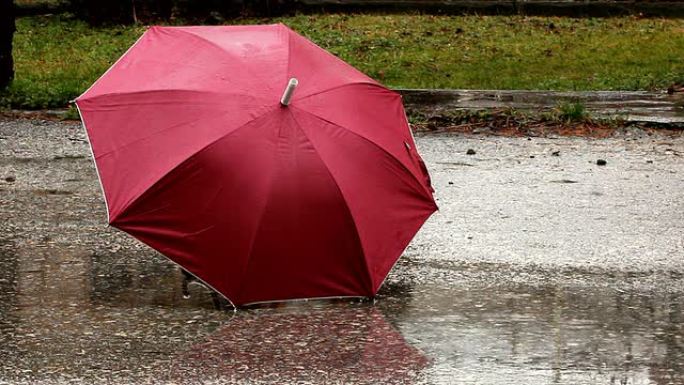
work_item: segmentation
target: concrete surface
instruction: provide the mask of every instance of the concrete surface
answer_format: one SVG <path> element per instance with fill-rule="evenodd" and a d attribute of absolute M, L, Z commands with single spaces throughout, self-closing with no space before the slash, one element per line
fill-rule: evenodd
<path fill-rule="evenodd" d="M 378 384 L 684 384 L 684 137 L 648 136 L 637 131 L 611 139 L 557 138 L 514 138 L 425 134 L 416 139 L 432 175 L 440 210 L 429 220 L 402 257 L 374 302 L 310 302 L 242 310 L 216 308 L 206 288 L 190 285 L 191 298 L 182 298 L 180 272 L 162 257 L 126 235 L 107 227 L 103 202 L 83 131 L 75 124 L 23 120 L 0 122 L 0 384 L 154 384 L 273 383 Z"/>

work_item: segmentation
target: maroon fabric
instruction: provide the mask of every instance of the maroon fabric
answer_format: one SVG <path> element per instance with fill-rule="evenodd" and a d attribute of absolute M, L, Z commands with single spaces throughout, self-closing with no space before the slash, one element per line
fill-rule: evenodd
<path fill-rule="evenodd" d="M 374 296 L 391 268 L 422 224 L 436 210 L 427 173 L 413 143 L 399 94 L 389 90 L 281 24 L 262 26 L 190 27 L 153 27 L 77 101 L 90 141 L 106 199 L 110 223 L 142 240 L 216 289 L 237 305 L 261 301 L 334 296 Z M 300 81 L 288 108 L 278 103 L 288 80 L 293 76 Z"/>

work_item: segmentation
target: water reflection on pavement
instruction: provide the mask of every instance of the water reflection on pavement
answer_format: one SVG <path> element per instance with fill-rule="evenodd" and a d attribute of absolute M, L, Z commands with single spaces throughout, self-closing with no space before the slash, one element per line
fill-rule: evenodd
<path fill-rule="evenodd" d="M 298 381 L 320 383 L 649 383 L 663 384 L 684 382 L 684 300 L 678 294 L 632 293 L 612 290 L 551 286 L 546 287 L 512 286 L 448 287 L 438 283 L 415 286 L 396 280 L 387 286 L 375 302 L 327 301 L 278 305 L 234 311 L 228 307 L 216 310 L 207 289 L 191 285 L 191 299 L 182 299 L 181 277 L 176 268 L 146 250 L 125 264 L 116 264 L 117 255 L 98 255 L 75 251 L 68 252 L 56 246 L 9 254 L 3 248 L 0 320 L 1 382 L 57 382 L 72 379 L 121 383 L 187 383 L 238 382 L 293 383 Z M 411 274 L 411 267 L 403 265 L 403 274 Z"/>
<path fill-rule="evenodd" d="M 232 383 L 563 384 L 684 384 L 684 301 L 681 263 L 684 245 L 653 245 L 656 255 L 640 263 L 630 252 L 630 239 L 624 238 L 626 270 L 609 266 L 568 264 L 569 256 L 562 256 L 563 263 L 527 264 L 512 256 L 509 260 L 479 258 L 475 262 L 444 246 L 467 249 L 473 244 L 460 233 L 450 235 L 447 221 L 460 221 L 454 210 L 469 210 L 446 194 L 440 195 L 442 212 L 431 221 L 394 270 L 375 301 L 316 301 L 249 308 L 235 312 L 228 306 L 216 307 L 208 290 L 198 285 L 190 285 L 191 298 L 184 300 L 181 289 L 182 276 L 175 266 L 124 234 L 104 226 L 104 207 L 79 126 L 4 122 L 0 127 L 0 384 L 45 383 L 163 383 L 167 384 Z M 434 150 L 440 146 L 475 146 L 480 139 L 441 138 L 438 146 L 429 138 L 419 138 L 438 184 L 469 177 L 459 158 L 440 168 L 437 162 L 447 152 Z M 667 177 L 657 181 L 673 193 L 656 204 L 683 209 L 681 161 L 658 165 Z M 526 139 L 490 139 L 509 150 L 495 161 L 483 160 L 479 170 L 519 152 L 529 159 Z M 507 247 L 491 242 L 491 255 L 504 255 Z M 544 238 L 534 231 L 516 246 Z M 684 142 L 677 138 L 668 148 L 684 149 Z M 646 234 L 655 241 L 669 234 Z M 656 146 L 649 142 L 643 145 L 643 152 Z M 532 210 L 544 210 L 540 199 Z M 585 146 L 584 142 L 570 141 L 570 145 Z M 484 221 L 480 229 L 494 226 Z M 542 252 L 532 250 L 529 259 Z"/>

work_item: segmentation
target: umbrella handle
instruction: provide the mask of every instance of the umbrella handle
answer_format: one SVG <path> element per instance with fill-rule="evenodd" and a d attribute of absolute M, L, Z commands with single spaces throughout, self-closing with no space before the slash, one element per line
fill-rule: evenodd
<path fill-rule="evenodd" d="M 288 106 L 290 102 L 293 93 L 298 84 L 298 80 L 295 78 L 291 78 L 289 81 L 287 86 L 281 98 L 280 103 L 284 106 Z"/>

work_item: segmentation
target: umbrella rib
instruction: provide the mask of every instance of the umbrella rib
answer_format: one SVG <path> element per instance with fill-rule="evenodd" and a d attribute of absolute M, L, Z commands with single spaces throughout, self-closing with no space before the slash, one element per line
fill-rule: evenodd
<path fill-rule="evenodd" d="M 370 292 L 372 297 L 374 284 L 366 256 L 366 252 L 363 245 L 358 228 L 356 224 L 356 220 L 347 202 L 345 195 L 338 182 L 321 156 L 313 141 L 311 140 L 294 115 L 292 113 L 292 119 L 300 130 L 311 144 L 319 158 L 324 165 L 326 170 L 333 181 L 340 194 L 343 198 L 344 206 L 345 207 L 354 227 L 354 232 L 362 253 L 363 262 L 367 276 L 368 282 L 370 285 Z"/>
<path fill-rule="evenodd" d="M 399 94 L 397 92 L 377 83 L 372 82 L 368 81 L 356 81 L 339 85 L 326 89 L 309 94 L 300 97 L 294 100 L 301 100 L 318 95 L 336 90 L 342 88 L 350 86 L 361 85 L 367 85 L 379 88 L 395 94 Z"/>
<path fill-rule="evenodd" d="M 241 276 L 242 281 L 239 288 L 237 292 L 237 298 L 241 298 L 246 285 L 246 275 L 248 274 L 250 265 L 253 259 L 252 255 L 255 243 L 263 222 L 263 219 L 265 215 L 270 202 L 272 194 L 271 194 L 276 178 L 275 173 L 273 173 L 269 182 L 268 193 L 266 200 L 260 213 L 256 228 L 254 231 L 253 236 L 250 243 L 249 250 L 247 254 L 247 261 L 243 270 Z M 274 152 L 274 157 L 278 156 L 277 155 L 277 151 Z M 273 161 L 277 164 L 277 158 Z"/>
<path fill-rule="evenodd" d="M 391 153 L 381 146 L 369 139 L 364 136 L 346 128 L 343 126 L 322 117 L 314 113 L 308 111 L 301 108 L 296 108 L 300 111 L 320 120 L 344 130 L 345 131 L 350 133 L 355 136 L 360 138 L 375 147 L 379 149 L 386 154 L 403 168 L 407 172 L 411 175 L 413 179 L 420 187 L 419 191 L 420 195 L 425 197 L 432 201 L 432 195 L 428 189 L 412 171 L 402 162 L 398 159 Z"/>
<path fill-rule="evenodd" d="M 338 65 L 340 65 L 349 70 L 353 71 L 356 79 L 366 79 L 364 80 L 355 80 L 348 83 L 332 87 L 329 89 L 318 91 L 313 94 L 303 96 L 295 100 L 300 100 L 307 97 L 351 84 L 367 84 L 372 85 L 386 89 L 385 87 L 372 78 L 350 65 L 339 57 L 318 45 L 309 39 L 301 35 L 286 26 L 284 27 L 290 30 L 290 39 L 295 38 L 299 40 L 303 45 L 307 45 L 309 49 L 313 49 Z M 289 63 L 291 55 L 291 43 L 288 46 L 288 63 Z M 288 64 L 288 75 L 290 75 L 290 69 Z"/>
<path fill-rule="evenodd" d="M 285 29 L 287 33 L 288 41 L 287 64 L 284 82 L 285 83 L 288 81 L 291 76 L 290 74 L 291 60 L 290 61 L 291 55 L 291 48 L 292 34 L 291 30 L 281 23 L 281 29 Z"/>
<path fill-rule="evenodd" d="M 248 121 L 225 134 L 221 135 L 200 148 L 187 158 L 169 169 L 139 195 L 123 205 L 123 208 L 117 216 L 118 217 L 125 215 L 126 211 L 132 207 L 140 200 L 144 198 L 150 191 L 170 174 L 174 171 L 206 149 L 221 140 L 231 135 L 255 121 L 275 112 L 278 110 L 272 109 Z M 114 222 L 117 218 L 111 218 L 110 224 Z"/>
<path fill-rule="evenodd" d="M 159 254 L 178 267 L 178 268 L 183 270 L 190 274 L 209 288 L 220 295 L 227 300 L 234 309 L 237 309 L 237 307 L 231 299 L 227 295 L 216 289 L 216 288 L 194 273 L 188 270 L 178 262 L 168 256 L 163 252 L 157 249 L 148 243 L 144 240 L 135 235 L 131 234 L 134 237 L 145 244 L 154 249 L 158 251 Z M 123 226 L 117 228 L 122 229 L 120 230 L 127 232 L 131 229 L 129 228 L 131 227 Z"/>
<path fill-rule="evenodd" d="M 241 282 L 236 297 L 241 298 L 246 285 L 246 275 L 249 271 L 250 265 L 253 259 L 252 255 L 256 239 L 258 235 L 261 228 L 266 211 L 271 200 L 271 191 L 275 182 L 275 177 L 276 176 L 272 175 L 270 180 L 268 189 L 269 193 L 264 204 L 259 217 L 256 228 L 254 231 L 253 236 L 250 242 L 249 249 L 247 256 L 247 260 L 244 268 L 240 276 Z"/>
<path fill-rule="evenodd" d="M 201 90 L 181 89 L 173 88 L 171 89 L 155 89 L 119 92 L 113 92 L 100 94 L 90 97 L 80 97 L 75 100 L 77 102 L 91 102 L 98 101 L 102 98 L 107 98 L 119 96 L 128 96 L 171 92 L 209 94 L 219 96 L 235 95 L 244 98 L 252 98 L 254 101 L 267 103 L 269 101 L 264 98 L 257 98 L 249 94 L 228 92 L 221 92 Z M 216 102 L 208 102 L 212 99 L 207 99 L 207 102 L 200 102 L 203 100 L 192 100 L 193 104 L 204 105 L 225 105 L 225 101 L 221 100 Z M 144 103 L 136 102 L 134 103 L 122 103 L 122 105 L 128 105 L 133 104 L 137 105 L 146 104 L 162 104 L 158 102 L 152 102 Z M 188 104 L 186 100 L 183 104 Z"/>
<path fill-rule="evenodd" d="M 153 132 L 148 135 L 134 140 L 126 143 L 114 149 L 96 156 L 95 159 L 99 159 L 126 148 L 137 143 L 144 141 L 160 134 L 171 129 L 179 127 L 187 124 L 200 122 L 204 120 L 212 119 L 216 119 L 222 117 L 231 111 L 226 111 L 223 113 L 215 116 L 193 119 L 176 124 L 168 126 L 162 129 Z"/>

